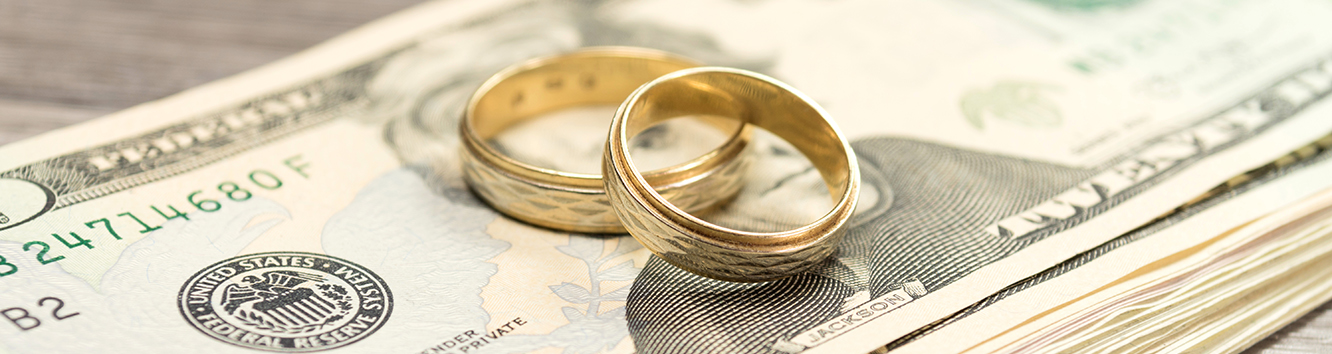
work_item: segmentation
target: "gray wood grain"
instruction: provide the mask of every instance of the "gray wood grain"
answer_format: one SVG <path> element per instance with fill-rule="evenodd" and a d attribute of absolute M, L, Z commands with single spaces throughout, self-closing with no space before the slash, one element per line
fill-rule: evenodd
<path fill-rule="evenodd" d="M 0 145 L 150 101 L 285 57 L 357 26 L 419 2 L 415 0 L 237 0 L 215 1 L 181 0 L 0 0 Z"/>

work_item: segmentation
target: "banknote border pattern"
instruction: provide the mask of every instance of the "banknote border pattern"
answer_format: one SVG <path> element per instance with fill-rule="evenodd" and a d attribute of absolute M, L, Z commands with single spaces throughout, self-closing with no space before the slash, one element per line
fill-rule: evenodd
<path fill-rule="evenodd" d="M 537 2 L 526 1 L 464 21 L 443 25 L 414 37 L 406 43 L 371 59 L 348 65 L 346 70 L 274 91 L 228 108 L 182 120 L 132 137 L 35 162 L 0 173 L 0 177 L 25 181 L 43 188 L 47 195 L 46 206 L 34 215 L 0 227 L 1 231 L 19 226 L 52 211 L 188 172 L 336 119 L 341 112 L 368 106 L 365 94 L 367 86 L 384 64 L 399 54 L 419 45 L 420 40 L 442 32 L 471 28 L 495 19 L 505 13 L 532 6 Z"/>
<path fill-rule="evenodd" d="M 1209 115 L 1156 136 L 1093 169 L 1096 173 L 1092 178 L 1019 214 L 1006 217 L 987 226 L 985 232 L 997 237 L 1043 239 L 1088 221 L 1152 187 L 1154 183 L 1174 175 L 1208 157 L 1225 151 L 1263 133 L 1328 97 L 1332 92 L 1332 53 L 1328 53 L 1278 78 L 1272 83 Z M 1185 146 L 1196 150 L 1183 154 L 1179 148 Z M 1018 225 L 1017 231 L 1006 229 L 1005 225 Z M 1309 80 L 1324 80 L 1320 83 L 1310 83 Z"/>
<path fill-rule="evenodd" d="M 20 225 L 45 213 L 194 170 L 309 128 L 332 120 L 339 111 L 353 108 L 364 101 L 357 92 L 348 90 L 366 78 L 374 63 L 368 63 L 344 72 L 294 88 L 262 96 L 228 110 L 178 122 L 134 137 L 33 163 L 1 173 L 0 177 L 24 180 L 48 190 L 48 206 L 32 217 L 0 228 L 2 230 Z"/>

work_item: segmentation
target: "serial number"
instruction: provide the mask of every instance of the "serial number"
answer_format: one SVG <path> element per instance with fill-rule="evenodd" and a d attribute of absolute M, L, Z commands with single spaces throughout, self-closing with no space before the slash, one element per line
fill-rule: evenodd
<path fill-rule="evenodd" d="M 309 164 L 301 160 L 301 155 L 296 155 L 283 160 L 282 165 L 288 170 L 276 173 L 263 169 L 256 169 L 235 181 L 222 181 L 213 188 L 192 191 L 185 196 L 182 208 L 189 210 L 185 205 L 193 206 L 194 210 L 210 213 L 221 210 L 222 206 L 219 200 L 223 198 L 237 202 L 249 200 L 259 191 L 273 191 L 284 187 L 284 178 L 290 180 L 297 176 L 303 179 L 309 178 L 307 171 Z M 118 241 L 123 239 L 120 233 L 127 229 L 135 229 L 142 235 L 161 229 L 166 222 L 175 219 L 189 220 L 188 212 L 183 212 L 173 204 L 160 204 L 147 207 L 162 220 L 153 226 L 148 221 L 153 221 L 152 214 L 143 213 L 139 214 L 129 211 L 85 222 L 83 226 L 90 230 L 101 231 L 101 238 L 110 238 Z M 65 260 L 68 255 L 53 255 L 51 244 L 39 239 L 35 239 L 22 245 L 23 252 L 32 252 L 36 261 L 42 265 L 47 265 Z M 71 250 L 85 251 L 95 248 L 93 240 L 82 236 L 73 231 L 68 231 L 64 237 L 60 232 L 50 233 L 50 238 Z M 0 277 L 12 275 L 20 271 L 19 267 L 0 255 Z M 141 215 L 148 215 L 147 222 Z"/>

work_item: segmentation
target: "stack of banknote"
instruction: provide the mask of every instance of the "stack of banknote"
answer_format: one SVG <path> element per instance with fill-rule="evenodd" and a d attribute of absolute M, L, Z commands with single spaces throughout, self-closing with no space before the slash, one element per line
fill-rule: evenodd
<path fill-rule="evenodd" d="M 955 0 L 721 1 L 707 0 L 517 1 L 430 2 L 372 23 L 282 61 L 105 117 L 0 148 L 0 352 L 215 352 L 296 351 L 450 353 L 649 353 L 1234 352 L 1244 350 L 1332 298 L 1332 151 L 1332 39 L 1332 2 L 1309 0 Z M 457 125 L 461 108 L 485 78 L 514 62 L 590 46 L 641 46 L 673 52 L 710 64 L 754 70 L 787 82 L 823 106 L 853 143 L 863 176 L 861 202 L 836 256 L 813 272 L 767 283 L 733 283 L 698 277 L 655 258 L 629 235 L 586 235 L 550 231 L 501 216 L 471 193 L 461 178 Z M 817 218 L 831 207 L 823 181 L 803 156 L 778 139 L 757 133 L 754 166 L 739 197 L 704 218 L 721 224 L 756 230 L 778 229 Z M 574 171 L 597 172 L 612 107 L 571 112 L 516 128 L 492 143 L 527 162 Z M 633 141 L 636 163 L 665 166 L 694 157 L 723 140 L 683 121 L 649 129 Z"/>
<path fill-rule="evenodd" d="M 940 350 L 981 353 L 1180 352 L 1239 352 L 1328 300 L 1328 241 L 1332 239 L 1332 190 L 1320 191 L 1228 230 L 1210 231 L 1181 225 L 1207 221 L 1206 213 L 1193 216 L 1197 211 L 1214 208 L 1246 208 L 1239 200 L 1261 198 L 1256 196 L 1228 197 L 1234 194 L 1249 194 L 1248 186 L 1273 179 L 1301 177 L 1287 176 L 1284 171 L 1322 156 L 1332 145 L 1332 134 L 1270 164 L 1240 176 L 1159 221 L 1040 274 L 972 307 L 990 309 L 958 321 L 923 330 L 917 341 L 905 346 L 900 352 L 934 352 Z M 1185 239 L 1188 247 L 1127 255 L 1099 255 L 1150 232 Z M 1118 269 L 1093 273 L 1072 268 L 1098 257 L 1100 262 L 1114 262 Z M 1321 346 L 1295 346 L 1295 352 L 1318 352 Z M 1195 234 L 1181 234 L 1173 230 L 1156 231 L 1158 223 Z M 974 339 L 966 344 L 947 343 L 960 337 Z M 1000 333 L 977 326 L 1004 326 Z M 978 338 L 967 333 L 978 331 L 986 333 Z M 1327 178 L 1325 173 L 1304 178 Z M 1044 288 L 1027 289 L 1040 282 Z"/>

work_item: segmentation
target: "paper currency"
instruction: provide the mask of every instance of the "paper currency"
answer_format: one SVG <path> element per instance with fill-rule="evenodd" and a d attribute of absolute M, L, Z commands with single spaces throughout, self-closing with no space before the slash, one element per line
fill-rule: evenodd
<path fill-rule="evenodd" d="M 1326 300 L 1326 292 L 1315 290 L 1326 277 L 1325 267 L 1300 265 L 1319 258 L 1320 245 L 1325 242 L 1329 184 L 1325 177 L 1332 167 L 1327 161 L 1331 136 L 1234 181 L 1239 184 L 1219 188 L 1217 194 L 1151 225 L 1121 237 L 1014 286 L 942 321 L 888 345 L 897 353 L 1058 351 L 1072 347 L 1079 352 L 1161 351 L 1184 352 L 1197 350 L 1233 352 L 1243 349 Z"/>
<path fill-rule="evenodd" d="M 253 348 L 300 351 L 499 353 L 524 352 L 839 352 L 872 350 L 1150 221 L 1222 182 L 1331 131 L 1322 101 L 1332 87 L 1332 32 L 1321 29 L 1332 7 L 1316 1 L 1127 1 L 1111 5 L 997 0 L 991 1 L 692 2 L 688 1 L 431 3 L 387 18 L 283 61 L 101 119 L 0 148 L 0 257 L 0 302 L 5 349 L 16 352 L 99 350 L 249 352 Z M 818 272 L 765 284 L 733 284 L 698 278 L 652 258 L 630 238 L 560 234 L 501 218 L 469 194 L 456 169 L 456 118 L 462 102 L 487 75 L 518 60 L 595 45 L 637 45 L 672 51 L 715 65 L 735 66 L 775 75 L 823 104 L 854 141 L 869 194 L 837 259 Z M 797 224 L 807 209 L 772 211 L 774 205 L 812 205 L 824 197 L 818 177 L 790 150 L 777 143 L 759 148 L 761 165 L 747 193 L 716 217 L 736 225 Z M 665 131 L 663 142 L 688 145 L 683 135 Z"/>

